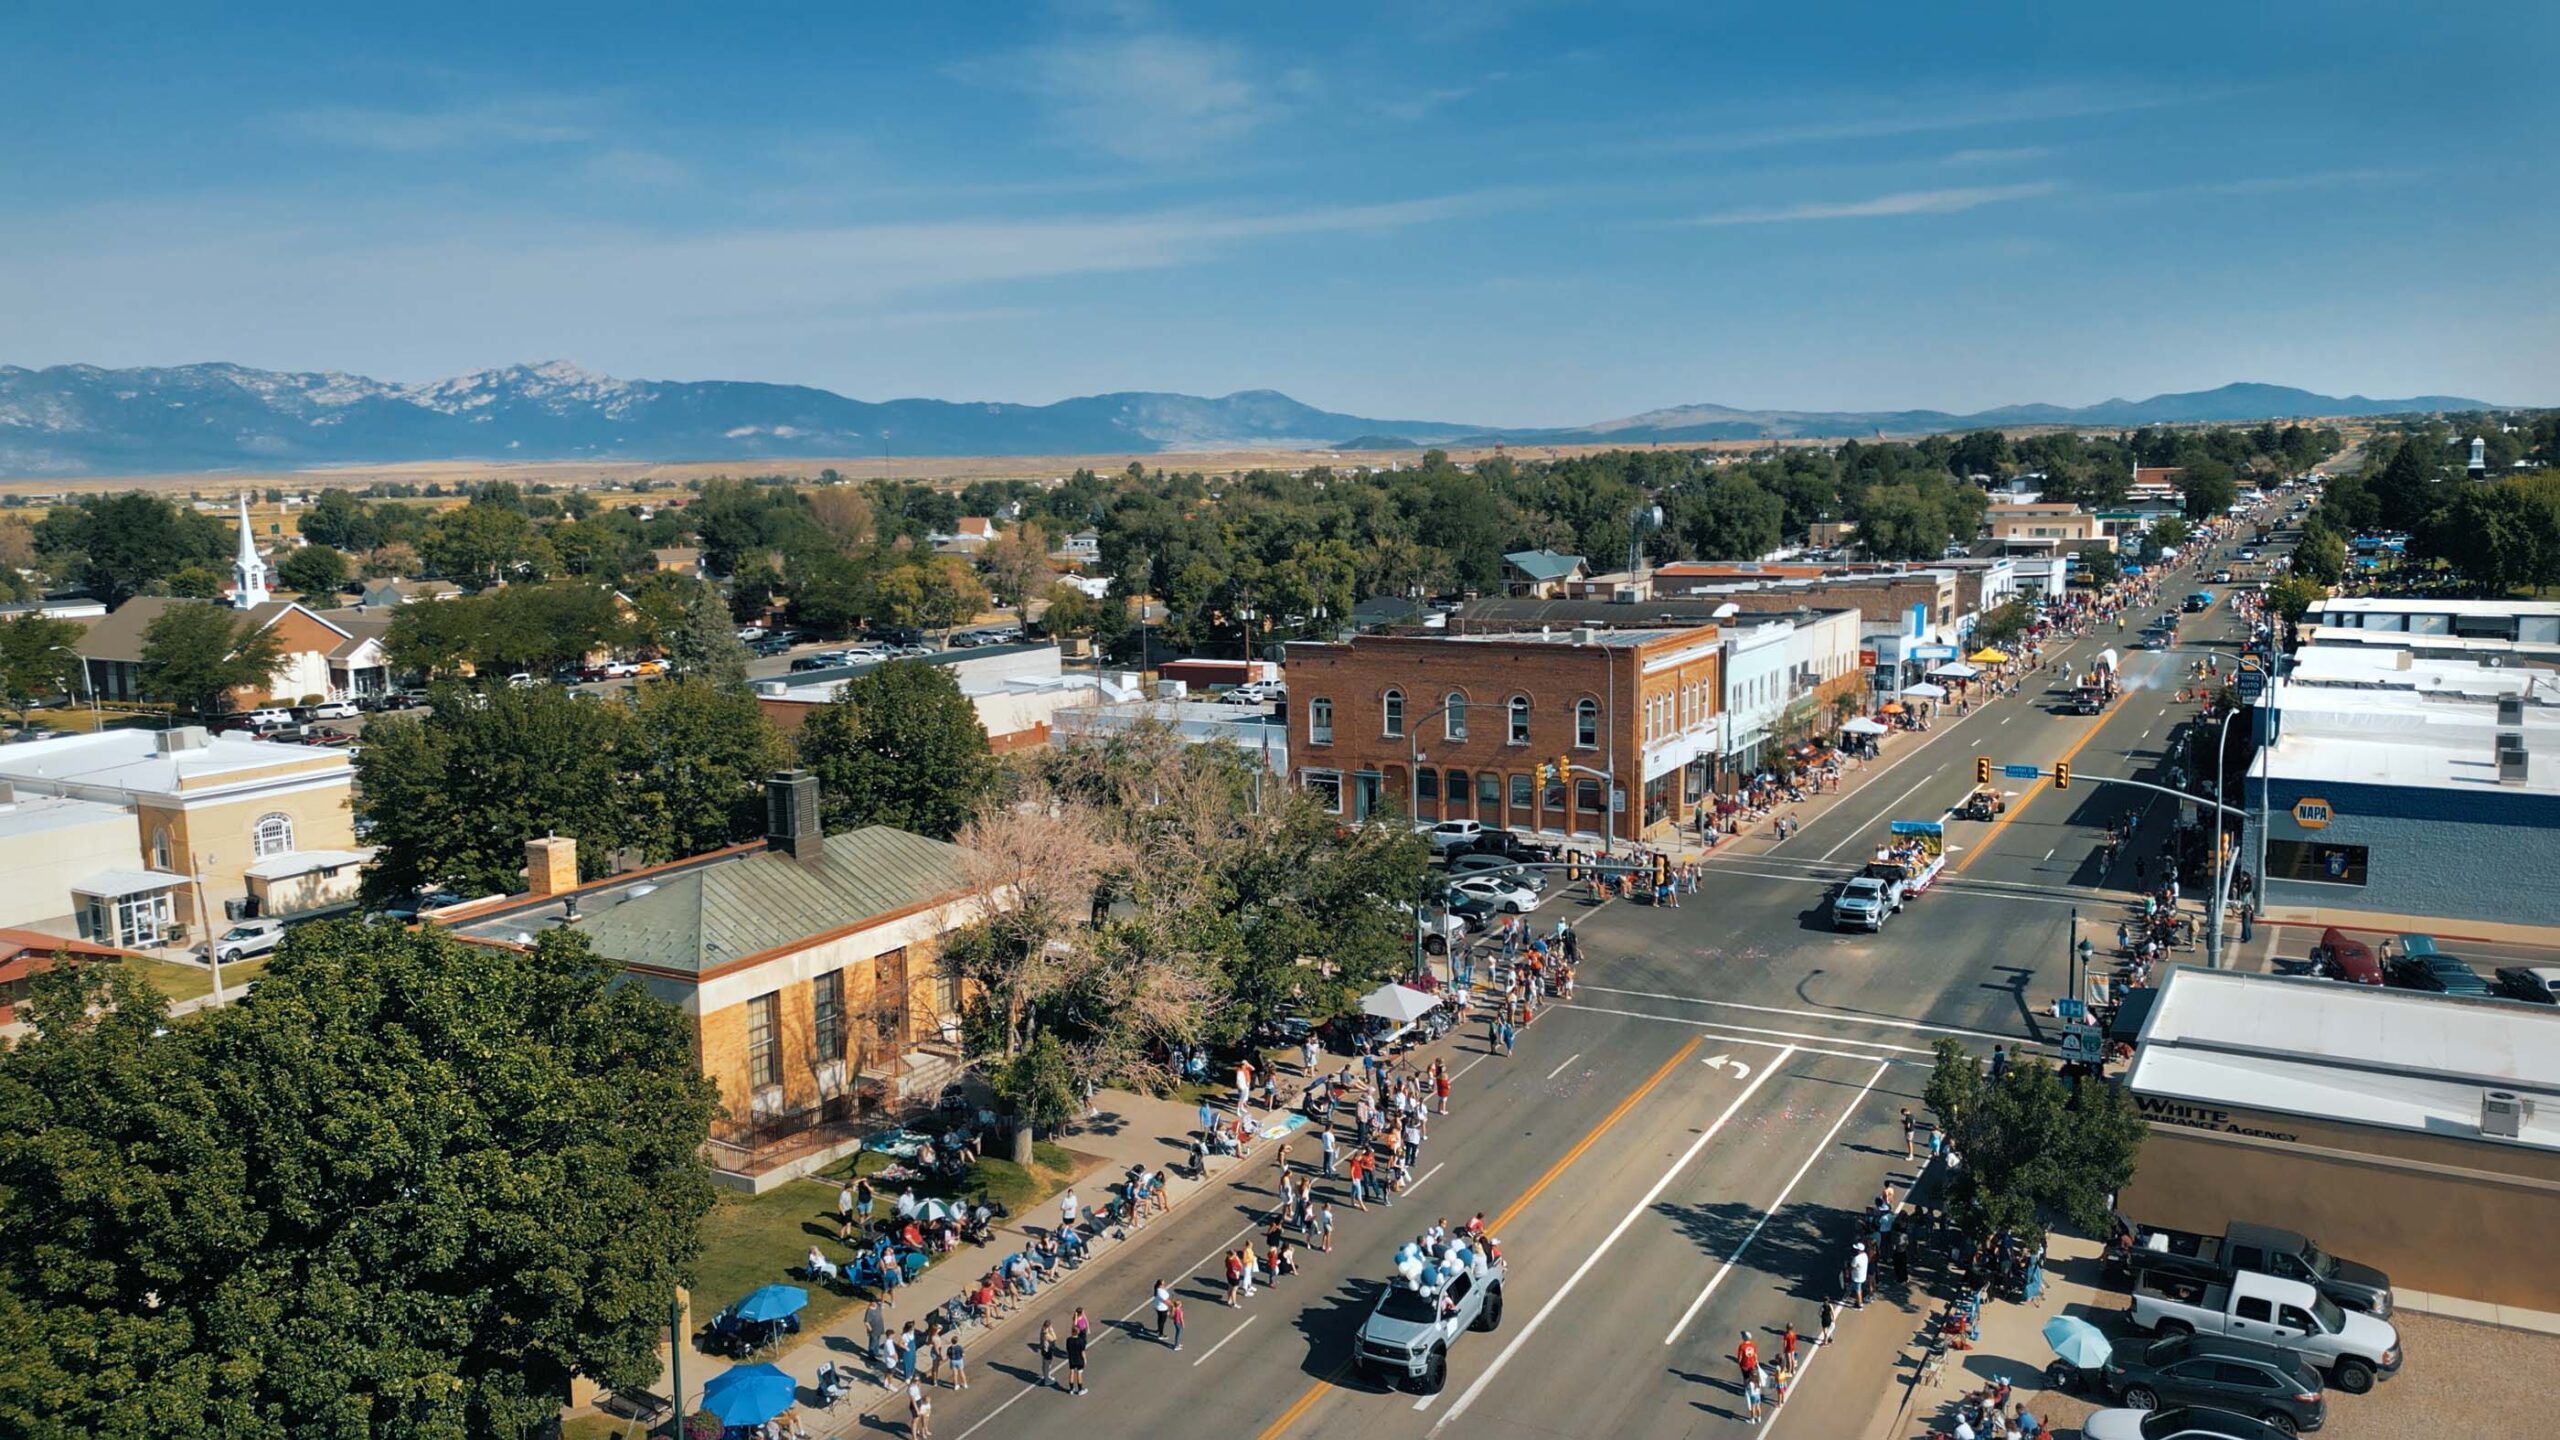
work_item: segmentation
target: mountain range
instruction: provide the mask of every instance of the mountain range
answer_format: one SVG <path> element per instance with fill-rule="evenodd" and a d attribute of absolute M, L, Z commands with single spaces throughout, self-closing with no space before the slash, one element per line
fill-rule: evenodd
<path fill-rule="evenodd" d="M 2491 409 L 2486 403 L 2447 395 L 2375 400 L 2252 383 L 2073 408 L 2033 403 L 1967 414 L 1927 410 L 1872 412 L 1749 410 L 1702 403 L 1562 429 L 1371 418 L 1321 410 L 1270 389 L 1211 398 L 1164 392 L 1114 392 L 1037 405 L 916 399 L 866 402 L 812 387 L 735 381 L 629 381 L 550 361 L 407 385 L 336 372 L 276 372 L 223 363 L 132 369 L 0 366 L 0 476 L 70 476 L 292 468 L 427 460 L 676 462 L 824 457 L 1130 454 L 1236 449 L 1383 449 L 1472 443 L 1599 444 L 1923 434 L 1986 427 L 2123 426 Z"/>

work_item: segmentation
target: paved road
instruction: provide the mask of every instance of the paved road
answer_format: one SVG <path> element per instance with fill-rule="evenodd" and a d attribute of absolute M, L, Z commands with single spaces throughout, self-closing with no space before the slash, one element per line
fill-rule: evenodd
<path fill-rule="evenodd" d="M 2095 852 L 2106 822 L 2144 799 L 2095 782 L 2103 775 L 2157 776 L 2171 725 L 2195 707 L 2173 701 L 2187 656 L 2130 650 L 2111 629 L 2070 655 L 2119 648 L 2129 694 L 2103 717 L 2061 715 L 2054 695 L 2032 692 L 1950 717 L 1771 853 L 1718 855 L 1678 909 L 1550 900 L 1539 917 L 1572 916 L 1589 956 L 1578 1001 L 1543 1013 L 1510 1057 L 1487 1055 L 1480 1029 L 1457 1039 L 1454 1114 L 1433 1124 L 1416 1193 L 1395 1210 L 1357 1213 L 1338 1203 L 1337 1250 L 1233 1312 L 1221 1306 L 1217 1258 L 1257 1225 L 1273 1191 L 1268 1167 L 1103 1260 L 1058 1299 L 1114 1325 L 1134 1320 L 1155 1274 L 1176 1278 L 1190 1316 L 1180 1354 L 1135 1328 L 1116 1329 L 1094 1350 L 1089 1397 L 1034 1389 L 1019 1325 L 983 1347 L 977 1387 L 937 1403 L 940 1440 L 998 1440 L 1056 1433 L 1062 1412 L 1089 1430 L 1172 1436 L 1683 1436 L 1740 1433 L 1733 1342 L 1791 1320 L 1809 1335 L 1861 1209 L 1888 1175 L 1905 1175 L 1898 1110 L 1918 1106 L 1932 1042 L 1950 1035 L 1980 1050 L 2049 1039 L 2042 1013 L 2066 989 L 2073 908 L 2098 932 L 2122 915 L 2130 873 L 2101 874 Z M 1512 1272 L 1502 1328 L 1465 1338 L 1436 1397 L 1386 1391 L 1346 1374 L 1353 1334 L 1387 1271 L 1387 1253 L 1437 1215 L 1458 1223 L 1479 1208 L 1495 1218 Z M 1975 754 L 2042 768 L 2067 757 L 2080 777 L 2069 792 L 2015 780 L 2010 814 L 1997 824 L 1949 821 L 1950 873 L 1877 936 L 1838 933 L 1825 923 L 1823 897 L 1896 818 L 1937 818 L 1970 791 Z M 2196 642 L 2231 648 L 2239 630 L 2222 607 L 2188 624 Z M 1869 1383 L 1817 1367 L 1806 1382 L 1850 1393 Z M 1813 1433 L 1800 1400 L 1784 1422 Z"/>

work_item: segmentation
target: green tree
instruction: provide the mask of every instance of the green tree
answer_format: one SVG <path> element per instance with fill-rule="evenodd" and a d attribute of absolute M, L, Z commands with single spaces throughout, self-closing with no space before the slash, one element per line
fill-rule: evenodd
<path fill-rule="evenodd" d="M 2296 575 L 2325 586 L 2339 583 L 2345 575 L 2346 549 L 2343 541 L 2333 530 L 2307 527 L 2292 556 L 2292 570 Z"/>
<path fill-rule="evenodd" d="M 2327 587 L 2301 574 L 2290 574 L 2275 580 L 2268 588 L 2268 601 L 2275 614 L 2289 624 L 2298 622 L 2310 606 L 2326 598 Z"/>
<path fill-rule="evenodd" d="M 182 601 L 170 605 L 145 628 L 139 670 L 143 694 L 201 716 L 228 713 L 233 691 L 265 692 L 272 683 L 281 650 L 275 633 L 246 613 L 202 601 Z"/>
<path fill-rule="evenodd" d="M 359 803 L 379 852 L 365 873 L 365 893 L 375 899 L 397 899 L 440 885 L 470 896 L 520 890 L 526 841 L 549 833 L 576 837 L 582 878 L 607 874 L 613 850 L 642 839 L 629 798 L 632 713 L 624 707 L 575 699 L 557 686 L 497 687 L 477 694 L 447 683 L 432 690 L 429 715 L 387 717 L 367 727 L 367 743 L 356 757 Z"/>
<path fill-rule="evenodd" d="M 2228 465 L 2204 457 L 2188 462 L 2179 481 L 2186 516 L 2197 521 L 2221 517 L 2238 498 L 2238 486 Z"/>
<path fill-rule="evenodd" d="M 61 968 L 37 980 L 33 1034 L 0 1060 L 0 1309 L 13 1340 L 0 1364 L 0 1431 L 34 1440 L 220 1435 L 251 1440 L 531 1437 L 552 1432 L 573 1375 L 623 1387 L 652 1381 L 670 1299 L 692 1276 L 713 1191 L 698 1152 L 718 1107 L 681 1015 L 593 955 L 574 931 L 546 930 L 527 952 L 467 945 L 441 933 L 333 922 L 295 929 L 246 1001 L 173 1022 L 157 992 L 117 968 Z"/>
<path fill-rule="evenodd" d="M 2438 448 L 2431 434 L 2404 437 L 2368 482 L 2379 508 L 2378 522 L 2383 529 L 2406 532 L 2417 530 L 2437 506 L 2437 463 L 2427 452 Z"/>
<path fill-rule="evenodd" d="M 500 503 L 475 502 L 436 516 L 420 535 L 417 547 L 422 558 L 441 575 L 476 590 L 509 579 L 518 566 L 534 554 L 537 541 L 532 524 L 520 509 Z"/>
<path fill-rule="evenodd" d="M 2122 575 L 2123 563 L 2121 556 L 2111 547 L 2102 545 L 2088 545 L 2074 552 L 2072 563 L 2075 569 L 2090 576 L 2094 583 L 2101 586 L 2112 583 Z"/>
<path fill-rule="evenodd" d="M 2164 516 L 2153 524 L 2149 533 L 2149 543 L 2153 553 L 2186 545 L 2189 534 L 2189 528 L 2184 518 L 2177 516 Z"/>
<path fill-rule="evenodd" d="M 27 612 L 0 622 L 0 697 L 23 715 L 34 699 L 72 692 L 81 682 L 82 661 L 72 648 L 83 632 L 76 623 Z"/>
<path fill-rule="evenodd" d="M 41 552 L 65 556 L 70 571 L 92 595 L 113 607 L 190 566 L 207 567 L 226 561 L 234 549 L 234 538 L 210 516 L 142 492 L 86 499 L 77 505 L 54 509 L 35 528 L 34 541 Z"/>
<path fill-rule="evenodd" d="M 2022 638 L 2030 616 L 2029 606 L 2023 601 L 2013 600 L 1988 613 L 1979 620 L 1969 642 L 1979 646 L 2004 647 Z"/>
<path fill-rule="evenodd" d="M 476 598 L 404 604 L 393 610 L 383 641 L 388 665 L 395 671 L 431 677 L 455 674 L 462 665 L 483 663 L 490 652 L 491 607 Z"/>
<path fill-rule="evenodd" d="M 1780 545 L 1787 506 L 1780 497 L 1746 474 L 1716 473 L 1694 488 L 1673 495 L 1667 523 L 1694 556 L 1707 559 L 1755 560 Z"/>
<path fill-rule="evenodd" d="M 954 835 L 994 784 L 995 768 L 988 741 L 973 706 L 946 669 L 916 661 L 896 661 L 876 667 L 846 683 L 837 698 L 808 717 L 797 739 L 800 758 L 819 777 L 826 828 L 834 831 L 880 823 L 944 839 Z"/>
<path fill-rule="evenodd" d="M 1017 608 L 1042 590 L 1051 579 L 1047 536 L 1039 525 L 1025 520 L 1005 530 L 984 548 L 979 560 L 987 591 L 1004 603 Z"/>
<path fill-rule="evenodd" d="M 737 636 L 736 626 L 725 603 L 709 584 L 687 580 L 680 621 L 661 637 L 660 646 L 671 670 L 678 675 L 699 677 L 723 686 L 742 687 L 747 678 L 750 653 Z"/>
<path fill-rule="evenodd" d="M 631 703 L 621 786 L 628 807 L 626 843 L 638 844 L 654 860 L 701 854 L 762 833 L 764 780 L 792 762 L 792 748 L 748 691 L 704 677 L 685 677 L 639 686 Z"/>
<path fill-rule="evenodd" d="M 183 565 L 169 572 L 166 576 L 146 587 L 147 593 L 191 600 L 215 600 L 223 594 L 227 578 L 225 573 L 208 564 L 195 563 Z"/>
<path fill-rule="evenodd" d="M 2132 1177 L 2146 1127 L 2131 1096 L 2123 1087 L 2090 1078 L 2073 1084 L 2041 1060 L 2018 1060 L 1994 1083 L 1960 1042 L 1942 1039 L 1926 1098 L 1964 1163 L 1954 1172 L 1948 1199 L 1957 1224 L 1976 1237 L 2007 1230 L 2032 1233 L 2059 1219 L 2089 1234 L 2103 1233 L 2108 1220 L 2108 1199 Z"/>
<path fill-rule="evenodd" d="M 277 580 L 284 588 L 298 592 L 324 606 L 332 602 L 334 593 L 346 584 L 350 571 L 348 559 L 341 551 L 324 544 L 313 543 L 294 550 L 277 567 Z"/>
<path fill-rule="evenodd" d="M 312 545 L 324 545 L 346 552 L 366 552 L 389 540 L 391 527 L 385 523 L 378 509 L 344 489 L 325 489 L 316 497 L 312 505 L 303 511 L 298 528 L 303 538 Z"/>

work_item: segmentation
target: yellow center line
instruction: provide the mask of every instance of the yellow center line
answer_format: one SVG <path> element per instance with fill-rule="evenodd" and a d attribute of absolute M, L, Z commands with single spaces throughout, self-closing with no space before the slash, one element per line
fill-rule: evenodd
<path fill-rule="evenodd" d="M 2050 787 L 2050 778 L 2040 777 L 2019 795 L 2017 802 L 2006 810 L 1960 859 L 1952 868 L 1954 873 L 1962 873 L 1986 852 L 2004 829 L 2022 815 L 2027 806 L 2037 795 Z M 2116 709 L 2095 723 L 2055 761 L 2047 766 L 2069 763 L 2110 724 L 2130 709 L 2129 705 L 2120 700 Z"/>
<path fill-rule="evenodd" d="M 1487 1223 L 1489 1233 L 1504 1228 L 1663 1081 L 1678 1069 L 1703 1042 L 1703 1036 L 1693 1036 L 1637 1089 L 1626 1097 L 1572 1148 L 1548 1168 L 1518 1199 Z M 1315 1383 L 1263 1430 L 1256 1440 L 1275 1440 L 1292 1427 L 1330 1389 L 1349 1366 L 1347 1361 Z"/>

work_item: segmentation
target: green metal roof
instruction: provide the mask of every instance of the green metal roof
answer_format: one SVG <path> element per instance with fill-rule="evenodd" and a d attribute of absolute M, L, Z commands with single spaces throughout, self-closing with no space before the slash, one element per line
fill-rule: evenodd
<path fill-rule="evenodd" d="M 911 907 L 952 897 L 965 888 L 965 849 L 883 825 L 825 837 L 818 863 L 808 866 L 779 849 L 753 852 L 666 878 L 654 888 L 576 922 L 600 953 L 627 963 L 695 973 Z"/>
<path fill-rule="evenodd" d="M 1532 580 L 1545 581 L 1566 578 L 1585 564 L 1584 557 L 1562 554 L 1548 548 L 1505 554 L 1504 560 Z"/>

